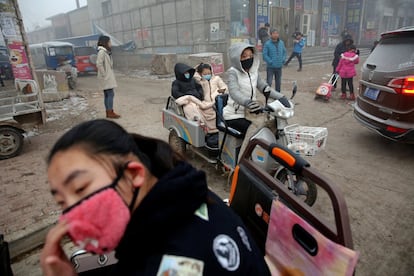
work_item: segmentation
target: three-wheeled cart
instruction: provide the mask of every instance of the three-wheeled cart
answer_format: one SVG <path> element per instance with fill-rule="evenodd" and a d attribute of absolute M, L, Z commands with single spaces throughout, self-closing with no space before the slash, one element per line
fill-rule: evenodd
<path fill-rule="evenodd" d="M 41 124 L 45 121 L 43 103 L 37 83 L 33 80 L 15 79 L 15 85 L 14 89 L 0 90 L 0 159 L 7 159 L 18 155 L 21 151 L 23 146 L 25 129 L 31 128 L 36 125 Z"/>

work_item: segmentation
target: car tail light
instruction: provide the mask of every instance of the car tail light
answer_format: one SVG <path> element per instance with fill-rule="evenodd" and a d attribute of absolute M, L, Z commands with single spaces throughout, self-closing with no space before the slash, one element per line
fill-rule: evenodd
<path fill-rule="evenodd" d="M 409 95 L 414 96 L 414 76 L 406 76 L 408 77 L 396 78 L 392 79 L 388 84 L 388 86 L 394 88 L 395 91 L 399 94 Z"/>
<path fill-rule="evenodd" d="M 404 133 L 408 131 L 407 129 L 400 128 L 392 126 L 387 126 L 386 130 L 390 132 L 397 133 Z"/>

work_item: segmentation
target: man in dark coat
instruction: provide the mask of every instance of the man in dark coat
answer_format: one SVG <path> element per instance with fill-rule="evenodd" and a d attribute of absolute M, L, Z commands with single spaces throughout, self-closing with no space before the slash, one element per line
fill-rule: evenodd
<path fill-rule="evenodd" d="M 347 51 L 347 48 L 351 45 L 353 44 L 353 40 L 351 36 L 349 35 L 348 35 L 344 37 L 343 41 L 338 44 L 335 49 L 334 53 L 334 57 L 332 63 L 333 69 L 333 73 L 335 73 L 336 68 L 339 62 L 341 55 L 342 54 Z M 334 86 L 336 89 L 336 82 Z"/>
<path fill-rule="evenodd" d="M 261 27 L 258 31 L 258 36 L 260 40 L 262 45 L 264 45 L 266 41 L 270 39 L 269 31 L 270 27 L 270 25 L 271 24 L 267 23 L 265 25 Z"/>
<path fill-rule="evenodd" d="M 171 91 L 173 98 L 177 99 L 182 96 L 187 95 L 191 95 L 197 98 L 202 101 L 204 98 L 203 89 L 201 85 L 197 83 L 193 77 L 195 73 L 195 69 L 185 64 L 181 63 L 177 63 L 174 68 L 175 75 L 177 79 L 173 81 L 172 86 L 172 91 Z"/>

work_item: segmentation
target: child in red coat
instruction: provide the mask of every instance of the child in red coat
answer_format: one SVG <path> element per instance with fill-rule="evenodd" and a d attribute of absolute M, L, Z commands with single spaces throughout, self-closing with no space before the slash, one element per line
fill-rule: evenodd
<path fill-rule="evenodd" d="M 350 92 L 349 100 L 355 100 L 353 82 L 353 77 L 356 76 L 355 64 L 359 64 L 359 57 L 356 53 L 356 48 L 354 45 L 350 45 L 345 53 L 341 54 L 341 58 L 337 67 L 336 68 L 336 72 L 338 72 L 341 78 L 341 89 L 342 93 L 341 95 L 341 99 L 346 99 L 346 85 L 348 85 Z"/>

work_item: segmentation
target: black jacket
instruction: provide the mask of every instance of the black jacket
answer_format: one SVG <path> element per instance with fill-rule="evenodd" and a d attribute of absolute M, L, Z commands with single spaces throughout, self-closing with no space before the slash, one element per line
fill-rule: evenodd
<path fill-rule="evenodd" d="M 258 36 L 261 41 L 261 42 L 263 46 L 265 42 L 270 39 L 269 32 L 268 33 L 268 28 L 264 27 L 261 27 L 258 31 Z"/>
<path fill-rule="evenodd" d="M 143 200 L 133 214 L 124 236 L 116 250 L 116 256 L 118 260 L 116 275 L 161 275 L 156 273 L 169 271 L 172 276 L 175 268 L 180 264 L 185 267 L 190 266 L 202 275 L 271 275 L 262 255 L 250 236 L 239 217 L 213 193 L 207 187 L 205 173 L 197 170 L 187 163 L 181 162 L 176 168 L 160 179 Z M 176 272 L 180 270 L 176 268 Z"/>
<path fill-rule="evenodd" d="M 347 35 L 349 36 L 345 36 L 344 40 L 336 46 L 334 53 L 334 58 L 332 62 L 332 65 L 335 69 L 339 63 L 340 58 L 342 53 L 346 52 L 347 51 L 347 47 L 346 42 L 349 41 L 349 45 L 353 44 L 353 40 L 351 36 Z"/>
<path fill-rule="evenodd" d="M 201 100 L 205 99 L 204 98 L 203 90 L 201 85 L 197 83 L 193 77 L 194 73 L 195 73 L 195 69 L 185 64 L 181 63 L 177 63 L 174 68 L 176 80 L 173 81 L 172 86 L 172 96 L 176 99 L 182 96 L 187 95 L 192 95 Z M 185 71 L 190 73 L 190 79 L 186 79 L 184 76 Z"/>

